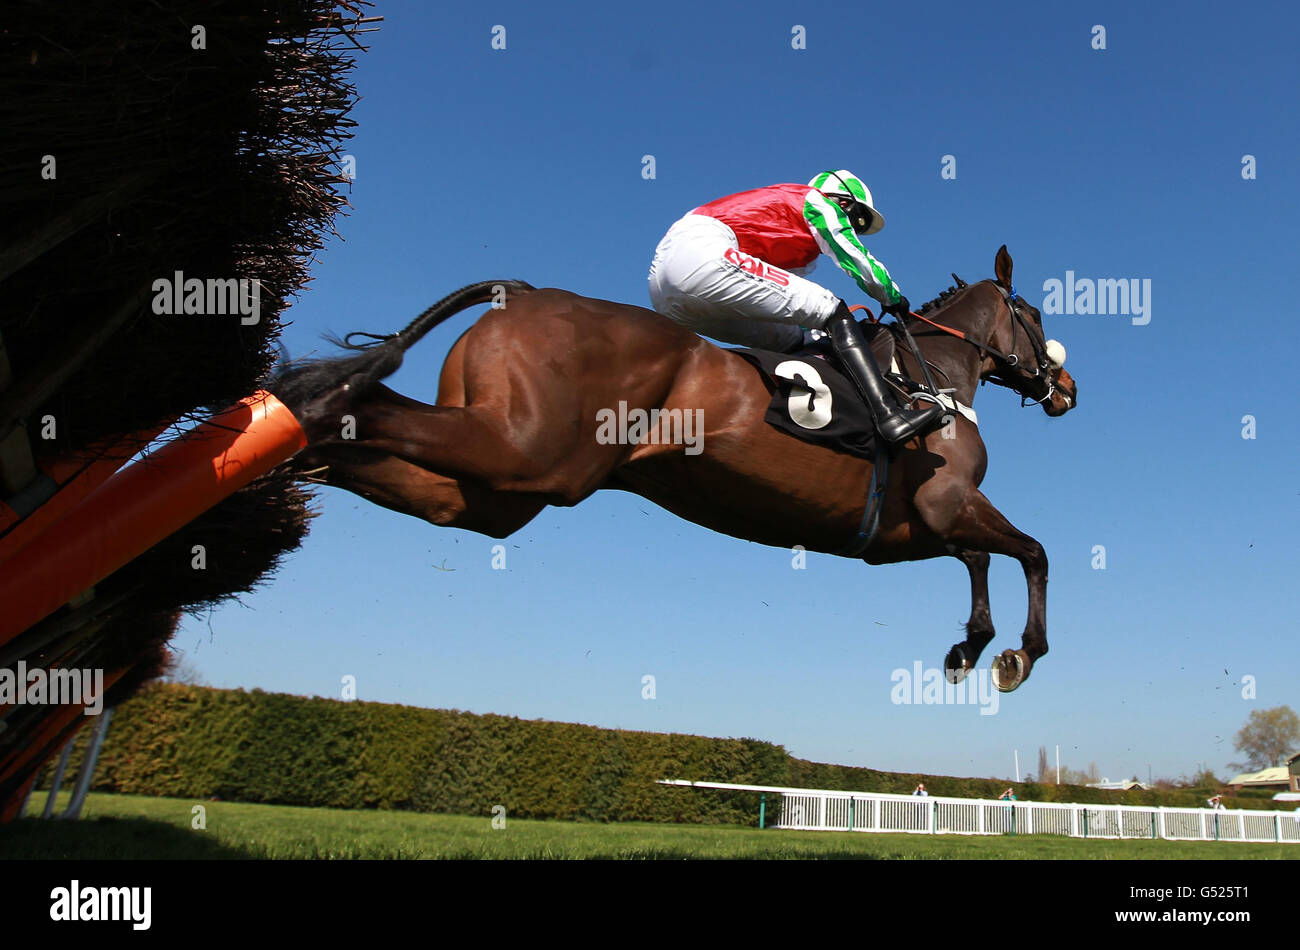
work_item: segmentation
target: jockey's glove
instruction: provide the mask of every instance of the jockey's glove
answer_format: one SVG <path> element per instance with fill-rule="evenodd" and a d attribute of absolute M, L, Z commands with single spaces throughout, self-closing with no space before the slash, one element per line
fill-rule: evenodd
<path fill-rule="evenodd" d="M 905 296 L 901 295 L 898 301 L 883 308 L 883 313 L 892 314 L 900 319 L 909 314 L 911 310 L 910 303 Z"/>

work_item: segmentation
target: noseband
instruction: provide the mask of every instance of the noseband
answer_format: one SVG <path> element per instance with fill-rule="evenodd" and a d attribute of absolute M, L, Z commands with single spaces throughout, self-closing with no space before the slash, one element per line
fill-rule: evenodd
<path fill-rule="evenodd" d="M 1002 363 L 990 378 L 993 382 L 1010 388 L 1021 396 L 1022 407 L 1044 403 L 1054 395 L 1056 388 L 1052 376 L 1053 365 L 1047 354 L 1045 337 L 1041 332 L 1036 333 L 1018 306 L 1021 300 L 1012 285 L 1009 291 L 996 282 L 995 286 L 1008 306 L 1012 319 L 1012 345 L 1010 354 L 995 354 L 995 361 L 1000 357 Z M 1033 399 L 1003 374 L 1002 369 L 1020 369 L 1020 360 L 1015 352 L 1017 328 L 1023 329 L 1034 351 L 1037 364 L 1031 374 L 1020 370 L 1021 379 L 1033 380 L 1042 379 L 1047 385 L 1045 394 L 1040 399 Z"/>

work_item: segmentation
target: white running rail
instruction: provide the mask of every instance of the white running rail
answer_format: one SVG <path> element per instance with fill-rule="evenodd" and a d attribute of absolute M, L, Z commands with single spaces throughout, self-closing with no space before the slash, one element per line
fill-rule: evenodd
<path fill-rule="evenodd" d="M 1170 840 L 1300 843 L 1300 811 L 1289 812 L 990 800 L 793 788 L 660 779 L 659 784 L 688 787 L 765 793 L 763 823 L 770 827 L 795 830 L 825 830 L 933 834 L 1054 834 L 1085 838 L 1160 838 Z M 769 803 L 765 795 L 779 796 Z"/>

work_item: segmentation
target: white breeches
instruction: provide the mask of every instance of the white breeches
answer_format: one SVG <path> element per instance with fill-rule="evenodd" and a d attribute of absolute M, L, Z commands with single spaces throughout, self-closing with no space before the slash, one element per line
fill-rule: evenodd
<path fill-rule="evenodd" d="M 718 219 L 690 213 L 673 225 L 658 246 L 648 276 L 650 298 L 655 311 L 697 332 L 720 341 L 781 352 L 791 351 L 804 340 L 804 329 L 821 329 L 838 306 L 839 297 L 814 282 L 741 252 L 733 231 Z"/>

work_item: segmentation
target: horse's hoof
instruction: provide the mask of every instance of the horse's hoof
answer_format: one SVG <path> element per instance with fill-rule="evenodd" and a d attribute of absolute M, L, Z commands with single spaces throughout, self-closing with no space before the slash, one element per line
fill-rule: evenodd
<path fill-rule="evenodd" d="M 991 671 L 992 682 L 1000 692 L 1012 692 L 1021 685 L 1027 677 L 1026 658 L 1020 651 L 1014 651 L 1007 649 L 994 661 Z"/>
<path fill-rule="evenodd" d="M 962 682 L 973 668 L 974 664 L 969 652 L 964 644 L 955 644 L 946 657 L 944 663 L 945 677 L 948 683 L 955 684 Z"/>

